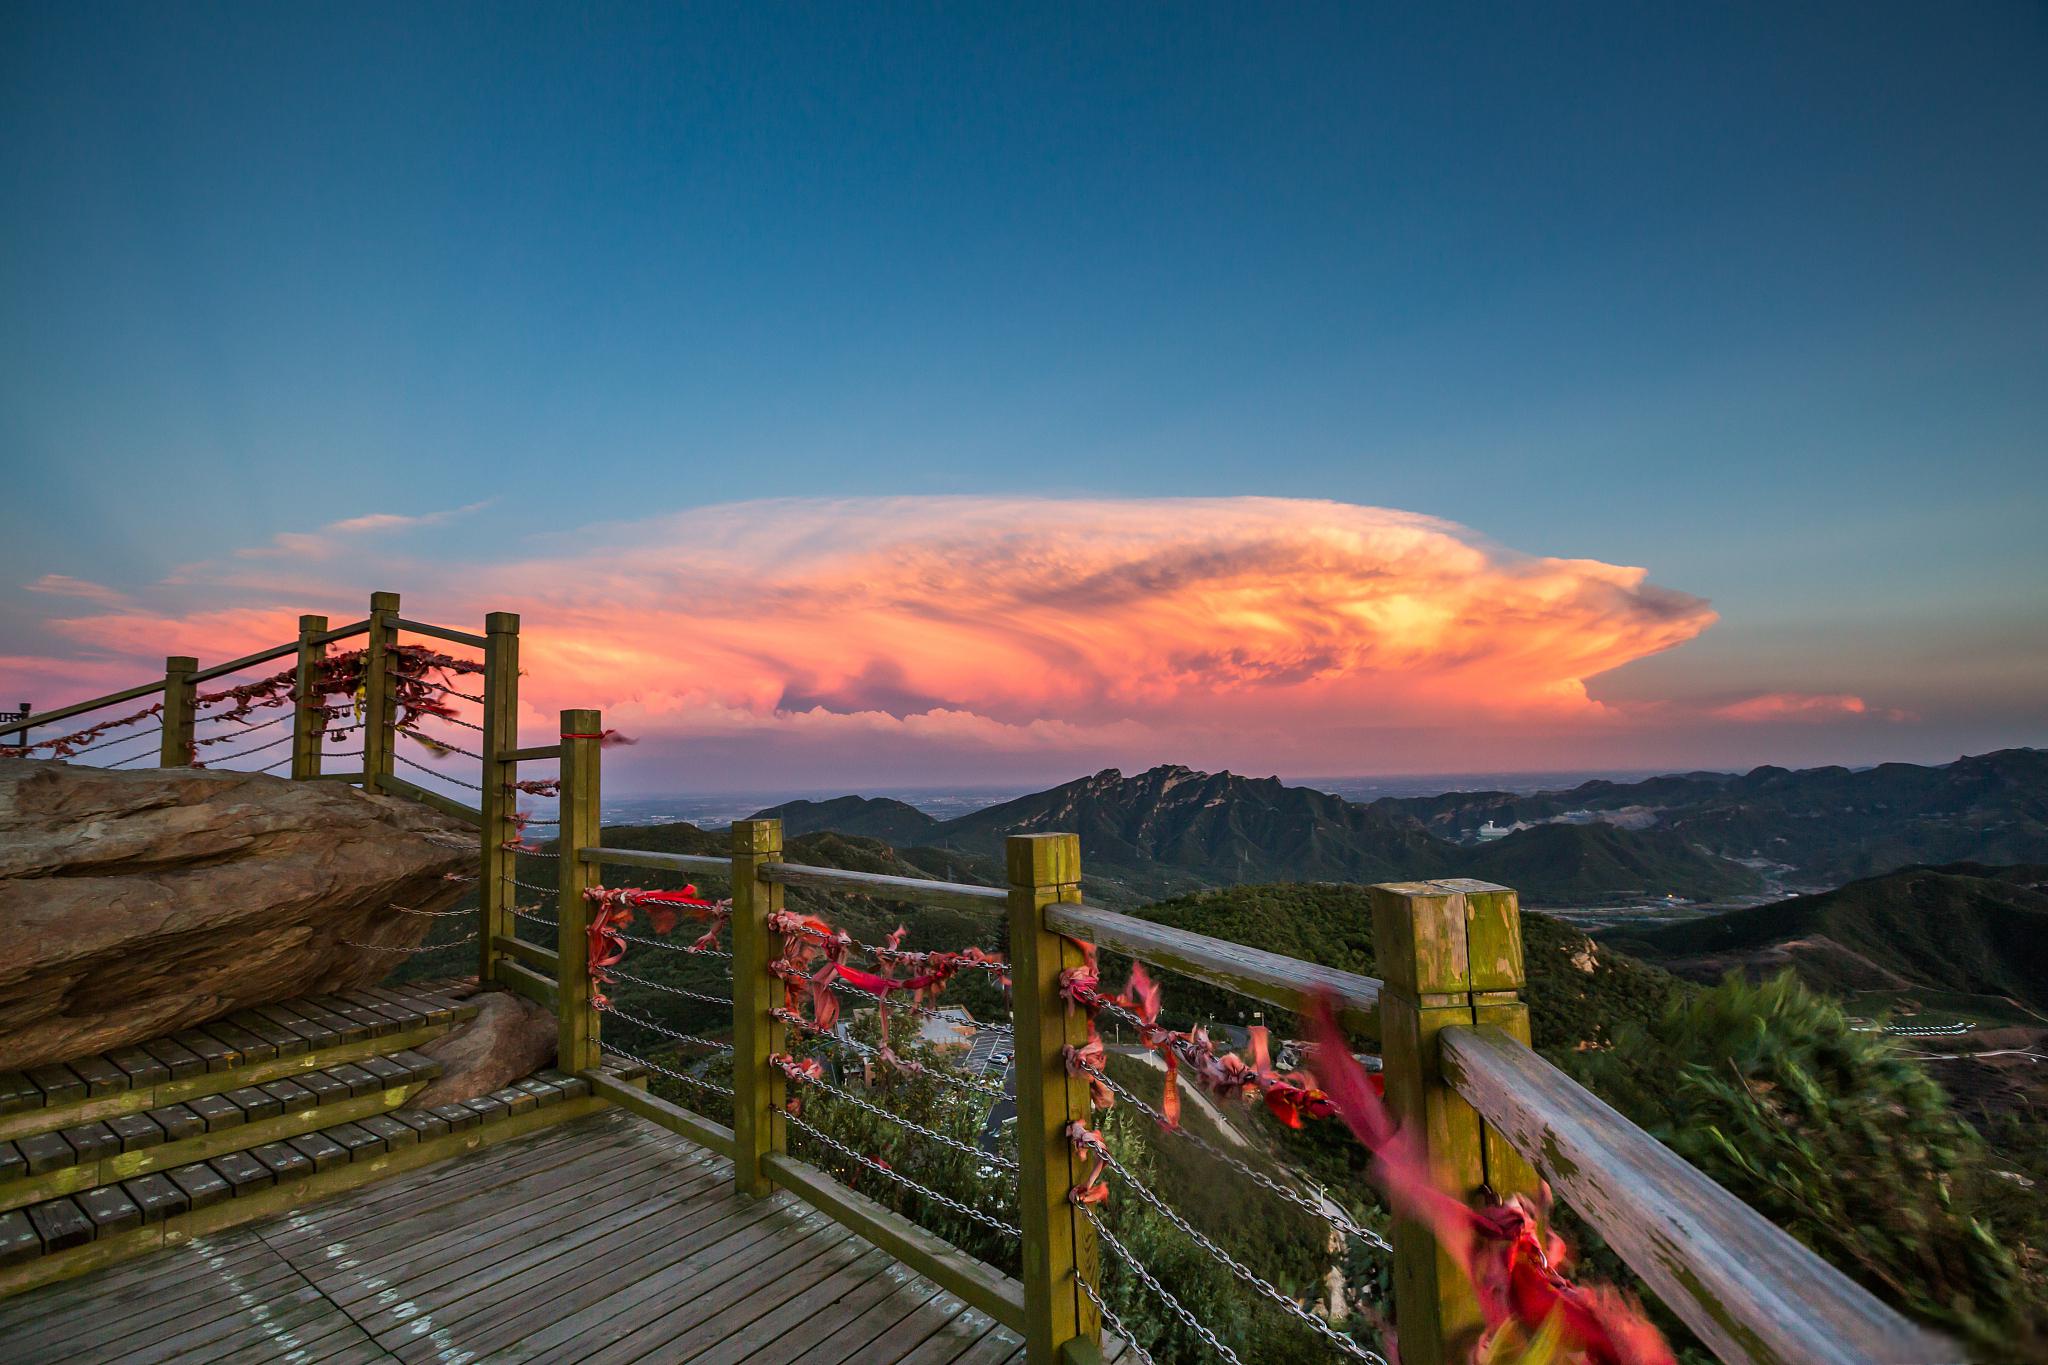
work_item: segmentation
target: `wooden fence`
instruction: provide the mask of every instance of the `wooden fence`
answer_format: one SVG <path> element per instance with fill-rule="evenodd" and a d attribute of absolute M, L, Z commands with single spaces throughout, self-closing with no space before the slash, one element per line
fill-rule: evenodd
<path fill-rule="evenodd" d="M 1062 1049 L 1086 1042 L 1086 1022 L 1060 997 L 1060 971 L 1080 965 L 1083 942 L 1294 1012 L 1319 995 L 1336 999 L 1344 1026 L 1382 1054 L 1390 1109 L 1421 1141 L 1439 1181 L 1468 1197 L 1533 1191 L 1540 1176 L 1582 1215 L 1722 1361 L 1847 1364 L 1961 1361 L 1955 1346 L 1912 1325 L 1531 1051 L 1517 895 L 1507 888 L 1460 880 L 1386 884 L 1371 889 L 1381 981 L 1188 932 L 1086 904 L 1076 836 L 1046 833 L 1009 838 L 1004 888 L 885 876 L 787 862 L 779 821 L 736 821 L 725 858 L 604 847 L 600 829 L 602 717 L 594 710 L 562 711 L 558 740 L 523 747 L 518 734 L 519 617 L 494 612 L 479 635 L 402 618 L 397 594 L 374 593 L 367 618 L 330 630 L 324 617 L 302 617 L 297 641 L 210 668 L 172 657 L 160 682 L 0 724 L 0 736 L 162 693 L 164 765 L 187 762 L 196 685 L 294 655 L 301 684 L 290 770 L 296 780 L 341 780 L 421 801 L 479 829 L 481 977 L 540 1002 L 559 1018 L 559 1066 L 584 1075 L 603 1098 L 733 1159 L 737 1188 L 754 1195 L 785 1188 L 1025 1337 L 1033 1363 L 1097 1360 L 1102 1326 L 1096 1307 L 1102 1253 L 1092 1222 L 1067 1196 L 1085 1178 L 1066 1125 L 1090 1120 L 1087 1078 L 1069 1073 Z M 791 885 L 1000 916 L 1008 927 L 1014 1032 L 1022 1273 L 1008 1277 L 788 1152 L 784 1075 L 769 1059 L 788 1048 L 769 922 Z M 587 968 L 588 889 L 607 865 L 732 879 L 734 1122 L 729 1127 L 600 1070 L 601 1021 Z M 396 774 L 391 652 L 403 631 L 476 650 L 483 665 L 481 802 L 473 807 Z M 1394 1221 L 1395 1316 L 1403 1365 L 1463 1361 L 1481 1322 L 1466 1281 L 1423 1226 Z M 557 941 L 552 949 L 518 938 L 513 918 L 518 766 L 553 762 L 560 781 Z M 303 686 L 330 644 L 366 636 L 361 770 L 322 772 L 320 737 L 328 719 Z"/>

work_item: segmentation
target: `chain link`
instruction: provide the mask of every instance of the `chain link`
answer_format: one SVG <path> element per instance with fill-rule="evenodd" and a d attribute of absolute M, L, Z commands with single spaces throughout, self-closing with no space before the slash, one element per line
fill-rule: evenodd
<path fill-rule="evenodd" d="M 622 971 L 613 967 L 605 969 L 615 978 L 660 991 L 708 1003 L 725 1006 L 730 1009 L 733 1004 L 732 998 L 713 995 L 659 982 Z"/>
<path fill-rule="evenodd" d="M 471 915 L 477 913 L 473 907 L 462 907 L 440 911 L 429 911 L 406 907 L 391 903 L 387 907 L 400 912 L 421 917 L 449 917 L 461 915 Z"/>
<path fill-rule="evenodd" d="M 614 1016 L 630 1024 L 661 1034 L 678 1042 L 723 1052 L 733 1052 L 733 1045 L 715 1041 L 672 1029 L 656 1021 L 641 1018 L 609 1003 L 595 1006 L 600 1012 Z"/>
<path fill-rule="evenodd" d="M 296 736 L 288 734 L 282 737 L 264 744 L 225 754 L 205 757 L 205 762 L 211 764 L 265 751 L 293 742 Z"/>
<path fill-rule="evenodd" d="M 885 993 L 871 991 L 841 979 L 836 979 L 830 984 L 835 991 L 882 1002 L 893 1010 L 899 1009 L 912 1014 L 928 1018 L 953 1020 L 938 1010 L 903 999 L 896 999 Z M 1013 1030 L 1010 1025 L 992 1022 L 977 1023 L 980 1029 L 1012 1035 Z"/>
<path fill-rule="evenodd" d="M 835 1032 L 819 1028 L 815 1023 L 792 1011 L 779 1008 L 772 1011 L 773 1016 L 798 1029 L 808 1036 L 828 1043 L 840 1049 L 850 1051 L 868 1061 L 881 1061 L 880 1050 L 849 1037 L 842 1037 Z M 980 1081 L 940 1064 L 918 1065 L 914 1074 L 926 1076 L 964 1092 L 999 1100 L 1009 1098 L 1008 1092 L 998 1086 Z"/>
<path fill-rule="evenodd" d="M 1001 1155 L 984 1152 L 979 1148 L 876 1105 L 841 1087 L 803 1072 L 795 1072 L 790 1078 L 809 1087 L 821 1090 L 870 1114 L 889 1121 L 983 1163 L 1014 1171 L 1018 1169 L 1017 1161 Z"/>
<path fill-rule="evenodd" d="M 904 1175 L 890 1167 L 853 1149 L 797 1115 L 784 1115 L 788 1124 L 861 1166 L 916 1192 L 942 1206 L 959 1213 L 1013 1240 L 1021 1238 L 1021 1230 L 979 1209 L 961 1202 Z"/>
<path fill-rule="evenodd" d="M 539 894 L 554 896 L 559 896 L 559 887 L 547 887 L 522 881 L 515 876 L 507 875 L 506 879 L 514 885 Z"/>
<path fill-rule="evenodd" d="M 671 1079 L 703 1088 L 728 1097 L 734 1097 L 734 1092 L 731 1088 L 709 1079 L 674 1070 L 661 1064 L 625 1051 L 607 1040 L 604 1045 L 605 1050 L 624 1060 Z"/>
<path fill-rule="evenodd" d="M 195 722 L 202 721 L 228 722 L 233 721 L 242 728 L 228 733 L 239 734 L 250 733 L 295 719 L 296 712 L 288 712 L 258 724 L 247 724 L 227 713 L 195 716 Z"/>
<path fill-rule="evenodd" d="M 423 945 L 413 948 L 396 948 L 379 945 L 362 943 L 341 938 L 337 941 L 362 950 L 398 954 L 417 954 L 438 951 L 474 942 L 479 938 L 478 933 L 474 931 L 462 938 L 439 944 Z"/>
<path fill-rule="evenodd" d="M 710 947 L 698 947 L 691 944 L 682 944 L 664 940 L 632 935 L 620 932 L 619 936 L 625 941 L 635 944 L 688 954 L 728 959 L 732 958 L 731 951 Z"/>
<path fill-rule="evenodd" d="M 1259 1276 L 1193 1226 L 1110 1154 L 1106 1144 L 1089 1144 L 1108 1169 L 1116 1173 L 1132 1191 L 1204 1251 L 1227 1267 L 1236 1277 L 1348 1354 L 1371 1365 L 1387 1365 L 1385 1359 L 1332 1328 L 1325 1320 L 1303 1308 L 1284 1291 Z"/>
<path fill-rule="evenodd" d="M 1223 1162 L 1262 1188 L 1323 1221 L 1341 1234 L 1362 1240 L 1382 1251 L 1391 1253 L 1391 1246 L 1380 1234 L 1335 1214 L 1305 1194 L 1282 1184 L 1233 1154 L 1210 1142 L 1183 1125 L 1170 1123 L 1162 1113 L 1102 1070 L 1084 1065 L 1080 1067 L 1087 1075 L 1100 1080 L 1125 1101 L 1166 1130 L 1177 1133 L 1216 1159 Z"/>
<path fill-rule="evenodd" d="M 447 741 L 412 730 L 400 730 L 396 732 L 431 750 L 443 749 L 482 761 L 486 761 L 484 755 L 463 748 Z"/>
<path fill-rule="evenodd" d="M 1087 1277 L 1076 1273 L 1076 1280 L 1084 1294 L 1094 1306 L 1102 1319 L 1113 1331 L 1125 1341 L 1128 1350 L 1135 1355 L 1141 1365 L 1155 1365 L 1148 1353 L 1139 1345 L 1134 1336 L 1102 1298 Z"/>
<path fill-rule="evenodd" d="M 104 748 L 160 735 L 163 726 L 159 724 L 148 729 L 113 737 L 74 751 L 66 757 L 66 761 Z"/>
<path fill-rule="evenodd" d="M 481 784 L 471 782 L 445 774 L 434 768 L 415 762 L 394 749 L 391 755 L 396 761 L 416 770 L 474 791 L 483 792 Z"/>
<path fill-rule="evenodd" d="M 1240 1358 L 1155 1278 L 1148 1269 L 1119 1242 L 1091 1207 L 1078 1205 L 1102 1240 L 1123 1259 L 1124 1264 L 1167 1305 L 1172 1312 L 1230 1365 L 1242 1365 Z"/>

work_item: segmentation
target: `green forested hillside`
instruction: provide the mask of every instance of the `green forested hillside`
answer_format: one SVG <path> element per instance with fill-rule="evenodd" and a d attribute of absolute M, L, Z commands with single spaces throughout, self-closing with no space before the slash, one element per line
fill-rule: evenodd
<path fill-rule="evenodd" d="M 1604 937 L 1615 945 L 1696 979 L 1714 979 L 1733 968 L 1758 977 L 1791 966 L 1809 986 L 1839 994 L 1913 988 L 2007 997 L 2048 1014 L 2048 870 L 2036 866 L 1999 869 L 1957 863 L 1942 867 L 1918 867 L 1850 883 L 1835 890 L 1647 931 L 1616 931 Z"/>

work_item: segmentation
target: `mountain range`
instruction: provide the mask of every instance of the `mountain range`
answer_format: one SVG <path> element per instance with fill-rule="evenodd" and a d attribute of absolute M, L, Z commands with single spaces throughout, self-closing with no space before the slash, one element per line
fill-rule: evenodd
<path fill-rule="evenodd" d="M 1581 904 L 1664 896 L 1709 902 L 1752 896 L 1767 888 L 1759 867 L 1773 866 L 1795 881 L 1820 887 L 1919 863 L 2048 861 L 2048 751 L 2014 748 L 1934 767 L 1892 763 L 1865 770 L 1757 768 L 1745 774 L 1694 772 L 1625 783 L 1600 781 L 1539 793 L 1473 792 L 1359 803 L 1282 781 L 1163 765 L 1129 777 L 1114 768 L 944 821 L 898 800 L 856 796 L 786 803 L 758 813 L 782 819 L 791 836 L 827 830 L 884 841 L 919 861 L 971 880 L 999 880 L 1002 840 L 1009 834 L 1058 831 L 1079 833 L 1092 895 L 1129 904 L 1219 886 L 1282 880 L 1355 882 L 1470 875 L 1517 888 L 1529 904 Z M 1511 830 L 1503 837 L 1479 839 L 1487 824 Z"/>

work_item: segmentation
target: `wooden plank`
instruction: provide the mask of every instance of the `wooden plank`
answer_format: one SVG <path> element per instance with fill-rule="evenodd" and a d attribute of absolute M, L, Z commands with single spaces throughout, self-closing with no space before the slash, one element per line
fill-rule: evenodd
<path fill-rule="evenodd" d="M 321 690 L 321 678 L 327 653 L 323 638 L 328 628 L 328 619 L 323 615 L 300 615 L 298 622 L 298 638 L 294 647 L 295 654 L 291 759 L 290 773 L 294 780 L 307 780 L 320 775 L 324 746 L 324 736 L 330 722 L 326 713 L 327 697 Z"/>
<path fill-rule="evenodd" d="M 159 757 L 161 768 L 183 768 L 193 764 L 195 755 L 194 744 L 195 694 L 192 677 L 197 667 L 196 659 L 189 656 L 168 656 L 165 662 Z"/>
<path fill-rule="evenodd" d="M 502 1354 L 503 1361 L 537 1365 L 583 1361 L 585 1352 L 629 1338 L 640 1325 L 659 1317 L 669 1303 L 729 1276 L 737 1275 L 811 1239 L 842 1239 L 849 1234 L 822 1216 L 808 1211 L 794 1213 L 789 1202 L 734 1197 L 732 1210 L 707 1229 L 636 1259 L 630 1280 L 621 1273 L 601 1295 L 577 1295 L 582 1306 L 564 1316 L 528 1326 L 527 1335 Z"/>
<path fill-rule="evenodd" d="M 778 862 L 764 865 L 759 871 L 762 879 L 773 883 L 861 893 L 879 899 L 924 904 L 974 911 L 998 911 L 1006 904 L 1006 889 Z"/>
<path fill-rule="evenodd" d="M 861 1311 L 844 1325 L 832 1324 L 832 1330 L 820 1340 L 808 1345 L 798 1339 L 799 1353 L 791 1358 L 791 1365 L 841 1365 L 845 1362 L 864 1360 L 867 1347 L 944 1292 L 923 1277 L 906 1277 L 892 1292 L 878 1302 Z"/>
<path fill-rule="evenodd" d="M 768 1315 L 855 1265 L 868 1250 L 854 1238 L 842 1239 L 815 1255 L 766 1275 L 738 1276 L 705 1291 L 638 1334 L 630 1349 L 645 1350 L 651 1342 L 659 1359 L 697 1360 L 707 1349 L 737 1334 L 751 1338 Z"/>
<path fill-rule="evenodd" d="M 0 735 L 31 728 L 41 728 L 53 723 L 103 707 L 141 698 L 162 691 L 165 683 L 159 679 L 135 687 L 35 714 L 19 720 L 0 723 Z"/>
<path fill-rule="evenodd" d="M 115 1049 L 106 1054 L 109 1061 L 120 1068 L 128 1076 L 129 1088 L 147 1087 L 171 1078 L 172 1072 L 168 1066 L 140 1047 L 125 1047 Z"/>
<path fill-rule="evenodd" d="M 503 750 L 497 755 L 500 762 L 544 761 L 560 759 L 561 747 L 558 743 L 553 744 Z"/>
<path fill-rule="evenodd" d="M 594 709 L 570 709 L 559 712 L 562 749 L 558 814 L 562 855 L 557 861 L 559 875 L 557 896 L 558 1024 L 557 1065 L 573 1074 L 591 1068 L 600 1062 L 600 1031 L 597 1013 L 591 1004 L 587 931 L 589 908 L 584 892 L 600 880 L 600 868 L 583 850 L 599 845 L 602 715 Z"/>
<path fill-rule="evenodd" d="M 484 818 L 482 812 L 451 798 L 420 786 L 407 779 L 386 772 L 378 778 L 378 790 L 404 796 L 450 817 L 480 828 Z"/>
<path fill-rule="evenodd" d="M 682 872 L 706 871 L 730 876 L 732 866 L 732 858 L 703 855 L 673 854 L 647 851 L 593 847 L 578 850 L 584 858 L 606 864 L 621 865 Z"/>
<path fill-rule="evenodd" d="M 594 1093 L 626 1110 L 728 1158 L 734 1153 L 734 1135 L 731 1129 L 633 1085 L 619 1081 L 601 1071 L 594 1069 L 582 1074 L 590 1083 Z"/>
<path fill-rule="evenodd" d="M 489 641 L 483 636 L 400 617 L 392 622 L 397 629 L 442 640 L 478 650 L 489 648 Z"/>
<path fill-rule="evenodd" d="M 93 1055 L 67 1061 L 68 1068 L 88 1085 L 88 1095 L 96 1097 L 119 1092 L 132 1087 L 128 1074 L 104 1056 Z"/>
<path fill-rule="evenodd" d="M 1010 1323 L 1023 1333 L 1035 1365 L 1052 1365 L 1066 1340 L 1099 1337 L 1099 1314 L 1078 1286 L 1081 1278 L 1100 1284 L 1099 1255 L 1094 1228 L 1069 1200 L 1069 1192 L 1086 1180 L 1086 1171 L 1065 1134 L 1070 1122 L 1092 1123 L 1087 1077 L 1068 1073 L 1063 1049 L 1086 1044 L 1089 1024 L 1080 1012 L 1069 1008 L 1058 992 L 1061 973 L 1086 965 L 1078 944 L 1054 929 L 1054 909 L 1078 902 L 1081 871 L 1078 838 L 1070 834 L 1010 835 L 1005 846 L 1009 893 L 1008 918 L 1013 1004 L 1015 1098 L 1020 1165 L 1018 1183 L 1023 1317 Z M 1003 1320 L 1002 1314 L 976 1298 L 968 1301 Z"/>
<path fill-rule="evenodd" d="M 779 819 L 737 820 L 730 826 L 732 911 L 733 1043 L 733 1152 L 737 1192 L 756 1197 L 767 1193 L 769 1178 L 762 1159 L 787 1151 L 785 1114 L 786 1080 L 770 1059 L 787 1048 L 785 1025 L 773 1015 L 783 1001 L 783 986 L 771 966 L 782 956 L 781 938 L 769 930 L 768 922 L 784 908 L 784 888 L 759 878 L 761 868 L 782 858 L 783 834 Z"/>
<path fill-rule="evenodd" d="M 894 1362 L 917 1348 L 959 1316 L 964 1307 L 958 1299 L 943 1293 L 925 1302 L 870 1344 L 867 1355 L 871 1360 Z"/>
<path fill-rule="evenodd" d="M 516 940 L 516 887 L 511 882 L 517 859 L 507 845 L 520 842 L 516 759 L 507 759 L 500 751 L 517 744 L 519 717 L 519 616 L 500 612 L 487 615 L 481 720 L 484 758 L 480 780 L 479 980 L 488 982 L 498 979 L 498 964 L 508 951 L 502 944 Z"/>
<path fill-rule="evenodd" d="M 494 947 L 499 953 L 516 958 L 527 966 L 546 977 L 550 987 L 559 968 L 559 956 L 551 949 L 513 937 L 501 936 L 494 939 Z"/>
<path fill-rule="evenodd" d="M 1377 1007 L 1382 981 L 1077 903 L 1048 906 L 1045 920 L 1050 929 L 1104 948 L 1296 1012 L 1307 998 L 1323 992 L 1335 998 L 1342 1021 L 1354 1033 L 1371 1040 L 1378 1037 Z"/>
<path fill-rule="evenodd" d="M 297 642 L 293 641 L 226 662 L 195 671 L 192 675 L 192 682 L 206 682 L 260 664 L 265 663 L 294 654 L 297 648 Z"/>
<path fill-rule="evenodd" d="M 537 973 L 518 963 L 501 959 L 494 964 L 494 975 L 497 984 L 508 988 L 551 1013 L 558 1013 L 560 1006 L 560 994 L 554 978 Z"/>
<path fill-rule="evenodd" d="M 780 1153 L 763 1157 L 763 1164 L 773 1181 L 898 1258 L 904 1264 L 1007 1326 L 1021 1329 L 1025 1319 L 1024 1286 L 812 1166 Z"/>
<path fill-rule="evenodd" d="M 312 644 L 327 644 L 367 633 L 372 623 L 370 619 L 366 618 L 346 625 L 329 629 L 319 633 L 313 637 Z"/>
<path fill-rule="evenodd" d="M 1496 1029 L 1453 1027 L 1442 1032 L 1443 1065 L 1451 1082 L 1520 1151 L 1722 1360 L 1732 1362 L 1800 1362 L 1809 1365 L 1903 1365 L 1907 1362 L 1959 1362 L 1967 1358 L 1958 1347 L 1913 1325 L 1520 1043 Z"/>

